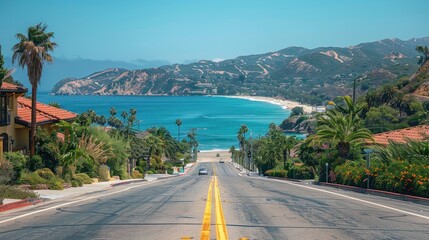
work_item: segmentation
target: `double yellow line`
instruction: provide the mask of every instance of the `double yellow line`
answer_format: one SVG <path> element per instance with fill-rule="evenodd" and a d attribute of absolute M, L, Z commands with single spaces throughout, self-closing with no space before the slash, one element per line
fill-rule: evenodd
<path fill-rule="evenodd" d="M 214 187 L 214 199 L 216 223 L 216 240 L 228 240 L 228 234 L 225 220 L 222 208 L 220 193 L 218 180 L 216 174 L 214 164 L 213 165 L 213 171 L 214 175 L 211 179 L 208 191 L 205 211 L 204 214 L 201 235 L 201 240 L 210 240 L 211 213 L 212 207 L 212 203 L 213 185 Z"/>

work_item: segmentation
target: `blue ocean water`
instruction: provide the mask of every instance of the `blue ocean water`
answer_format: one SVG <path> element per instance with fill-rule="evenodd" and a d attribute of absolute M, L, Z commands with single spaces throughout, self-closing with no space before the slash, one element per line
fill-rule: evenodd
<path fill-rule="evenodd" d="M 246 137 L 250 137 L 250 132 L 254 138 L 262 136 L 267 132 L 269 124 L 273 122 L 279 124 L 290 115 L 290 111 L 284 109 L 280 106 L 264 102 L 233 98 L 204 96 L 62 96 L 50 95 L 46 93 L 40 93 L 37 100 L 44 103 L 58 102 L 65 109 L 78 113 L 93 109 L 99 114 L 109 117 L 109 110 L 112 106 L 116 108 L 118 113 L 119 119 L 122 111 L 127 111 L 133 107 L 137 109 L 137 123 L 134 128 L 144 130 L 153 126 L 165 126 L 176 139 L 178 136 L 178 130 L 175 120 L 179 118 L 183 121 L 181 128 L 181 139 L 185 137 L 191 128 L 196 128 L 197 138 L 200 144 L 198 150 L 228 149 L 233 145 L 238 147 L 237 136 L 237 132 L 242 124 L 247 124 L 249 131 Z"/>

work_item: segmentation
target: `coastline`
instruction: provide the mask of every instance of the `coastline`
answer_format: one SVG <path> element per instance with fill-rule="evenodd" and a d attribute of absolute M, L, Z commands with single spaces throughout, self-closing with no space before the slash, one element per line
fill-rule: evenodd
<path fill-rule="evenodd" d="M 305 113 L 310 113 L 314 110 L 312 106 L 289 100 L 273 98 L 272 97 L 252 96 L 237 96 L 217 95 L 220 97 L 233 98 L 244 99 L 252 101 L 259 101 L 277 105 L 280 105 L 283 109 L 288 110 L 290 110 L 295 107 L 302 107 Z"/>

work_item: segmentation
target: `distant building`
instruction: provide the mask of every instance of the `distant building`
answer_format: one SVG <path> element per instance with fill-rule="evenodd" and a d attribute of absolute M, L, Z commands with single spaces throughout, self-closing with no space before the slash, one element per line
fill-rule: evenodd
<path fill-rule="evenodd" d="M 23 97 L 28 90 L 29 89 L 5 82 L 1 84 L 0 93 L 0 158 L 3 158 L 3 152 L 12 151 L 21 151 L 26 154 L 29 149 L 30 130 L 31 120 L 31 100 Z M 61 109 L 37 102 L 36 111 L 36 125 L 43 128 L 50 129 L 53 125 L 61 120 L 70 121 L 76 118 L 77 114 L 72 112 Z"/>

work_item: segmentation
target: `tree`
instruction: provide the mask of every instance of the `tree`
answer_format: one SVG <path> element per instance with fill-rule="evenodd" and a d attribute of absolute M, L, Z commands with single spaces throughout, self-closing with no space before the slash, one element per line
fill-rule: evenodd
<path fill-rule="evenodd" d="M 416 51 L 423 54 L 423 56 L 420 56 L 419 61 L 419 65 L 420 63 L 422 67 L 429 59 L 429 50 L 427 46 L 417 46 L 416 49 Z"/>
<path fill-rule="evenodd" d="M 298 106 L 291 109 L 291 115 L 289 116 L 299 116 L 304 114 L 304 110 L 303 107 L 300 107 Z"/>
<path fill-rule="evenodd" d="M 245 136 L 245 135 L 248 131 L 248 130 L 247 126 L 243 124 L 240 128 L 238 132 L 237 133 L 237 138 L 239 142 L 240 150 L 240 156 L 243 157 L 244 157 L 244 149 L 246 141 Z M 244 160 L 244 158 L 243 158 L 240 160 Z"/>
<path fill-rule="evenodd" d="M 312 142 L 321 144 L 330 143 L 334 145 L 337 149 L 340 157 L 347 158 L 349 155 L 352 144 L 359 145 L 363 144 L 367 140 L 371 140 L 372 136 L 371 132 L 367 129 L 361 126 L 360 119 L 357 117 L 353 118 L 351 114 L 350 115 L 346 115 L 336 110 L 329 110 L 326 114 L 319 116 L 318 121 L 318 125 L 316 134 L 306 139 Z"/>
<path fill-rule="evenodd" d="M 161 157 L 164 152 L 168 158 L 172 159 L 175 157 L 176 147 L 173 137 L 171 136 L 169 131 L 164 127 L 163 127 L 158 128 L 154 127 L 148 130 L 148 132 L 157 137 L 163 142 L 163 147 L 162 151 L 158 152 L 156 152 L 157 155 Z"/>
<path fill-rule="evenodd" d="M 32 107 L 31 118 L 30 141 L 30 157 L 34 155 L 35 151 L 36 123 L 36 111 L 37 89 L 42 75 L 43 65 L 44 62 L 52 63 L 53 59 L 50 54 L 58 44 L 50 40 L 54 37 L 54 32 L 46 32 L 47 26 L 48 25 L 40 23 L 27 29 L 27 36 L 21 33 L 15 34 L 19 41 L 19 42 L 13 46 L 13 51 L 12 62 L 18 61 L 18 63 L 22 68 L 27 67 L 27 73 L 32 89 Z"/>
<path fill-rule="evenodd" d="M 150 163 L 152 154 L 154 154 L 154 152 L 163 153 L 163 151 L 165 147 L 165 145 L 161 138 L 152 134 L 148 134 L 144 139 L 144 142 L 147 147 L 149 148 L 147 161 L 146 166 L 146 170 L 147 172 L 150 168 Z"/>
<path fill-rule="evenodd" d="M 178 141 L 180 141 L 180 128 L 182 124 L 182 120 L 180 119 L 176 119 L 176 121 L 175 122 L 178 127 Z"/>

